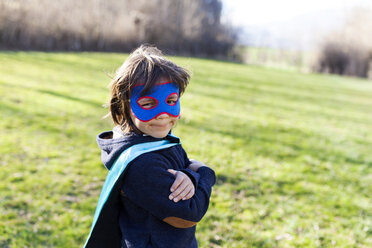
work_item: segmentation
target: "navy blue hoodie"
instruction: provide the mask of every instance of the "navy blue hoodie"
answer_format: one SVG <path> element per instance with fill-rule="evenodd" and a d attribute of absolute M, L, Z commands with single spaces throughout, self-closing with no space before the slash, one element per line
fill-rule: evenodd
<path fill-rule="evenodd" d="M 101 228 L 101 235 L 111 235 L 113 245 L 105 243 L 103 247 L 109 247 L 116 246 L 120 238 L 122 248 L 139 248 L 162 247 L 193 248 L 197 247 L 195 235 L 196 223 L 202 219 L 208 208 L 211 189 L 215 182 L 216 178 L 213 170 L 207 167 L 202 167 L 195 172 L 187 168 L 190 162 L 181 144 L 172 147 L 143 154 L 138 157 L 128 165 L 120 180 L 119 194 L 112 194 L 119 199 L 112 211 L 112 215 L 105 218 L 112 218 L 112 225 L 117 224 L 118 228 L 115 233 L 105 233 L 106 228 Z M 123 151 L 132 146 L 141 143 L 158 141 L 163 139 L 134 133 L 113 139 L 113 132 L 109 131 L 99 134 L 96 141 L 101 149 L 101 160 L 109 170 L 117 158 Z M 174 175 L 167 171 L 169 169 L 180 170 L 187 174 L 195 184 L 195 194 L 190 200 L 182 200 L 176 203 L 169 199 L 170 188 L 175 179 Z M 179 143 L 178 138 L 169 135 L 164 138 L 174 143 Z"/>

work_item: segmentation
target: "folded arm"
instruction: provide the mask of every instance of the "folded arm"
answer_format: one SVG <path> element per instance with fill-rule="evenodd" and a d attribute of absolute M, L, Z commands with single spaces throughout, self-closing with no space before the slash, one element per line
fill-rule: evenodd
<path fill-rule="evenodd" d="M 207 167 L 199 168 L 197 172 L 200 176 L 199 181 L 195 189 L 195 193 L 193 197 L 187 200 L 176 202 L 169 199 L 169 191 L 174 181 L 174 175 L 167 170 L 171 168 L 171 164 L 160 157 L 154 159 L 154 154 L 151 156 L 144 154 L 134 161 L 129 167 L 123 183 L 122 189 L 125 193 L 126 197 L 158 218 L 175 227 L 182 228 L 187 228 L 193 226 L 202 219 L 208 208 L 209 204 L 209 200 L 211 193 L 211 188 L 215 182 L 215 176 L 213 170 Z"/>

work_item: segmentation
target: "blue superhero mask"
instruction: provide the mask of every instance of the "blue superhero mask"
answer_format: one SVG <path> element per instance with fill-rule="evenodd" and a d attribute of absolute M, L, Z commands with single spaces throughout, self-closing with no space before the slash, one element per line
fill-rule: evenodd
<path fill-rule="evenodd" d="M 144 96 L 139 96 L 145 85 L 139 85 L 132 88 L 131 92 L 130 103 L 132 112 L 136 118 L 143 122 L 147 122 L 151 120 L 164 113 L 174 117 L 179 117 L 180 113 L 179 88 L 175 84 L 170 82 L 165 82 L 167 83 L 157 84 L 154 89 L 151 93 Z M 155 99 L 156 104 L 150 108 L 145 108 L 139 105 L 138 101 L 144 98 L 151 98 L 154 103 Z M 177 101 L 171 105 L 167 102 L 169 97 L 176 94 L 177 96 Z"/>

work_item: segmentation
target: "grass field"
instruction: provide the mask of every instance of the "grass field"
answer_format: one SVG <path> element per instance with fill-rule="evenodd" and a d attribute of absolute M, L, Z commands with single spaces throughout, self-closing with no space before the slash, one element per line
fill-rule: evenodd
<path fill-rule="evenodd" d="M 287 71 L 302 72 L 308 73 L 309 72 L 314 71 L 314 68 L 317 56 L 317 51 L 301 51 L 286 49 L 265 48 L 261 47 L 255 47 L 239 46 L 234 49 L 236 49 L 236 53 L 240 55 L 240 59 L 243 63 L 251 65 L 262 66 L 269 68 L 287 70 Z"/>
<path fill-rule="evenodd" d="M 359 79 L 297 73 L 201 59 L 172 58 L 176 62 L 193 70 L 193 79 L 182 100 L 182 118 L 173 132 L 182 138 L 182 143 L 191 158 L 200 159 L 215 169 L 218 179 L 213 192 L 209 211 L 197 227 L 197 237 L 200 247 L 372 247 L 372 82 Z M 111 120 L 102 118 L 108 110 L 101 106 L 107 101 L 109 77 L 128 55 L 122 54 L 74 53 L 0 52 L 0 247 L 82 247 L 88 234 L 100 191 L 107 172 L 100 160 L 100 152 L 94 139 L 98 133 L 112 128 Z"/>

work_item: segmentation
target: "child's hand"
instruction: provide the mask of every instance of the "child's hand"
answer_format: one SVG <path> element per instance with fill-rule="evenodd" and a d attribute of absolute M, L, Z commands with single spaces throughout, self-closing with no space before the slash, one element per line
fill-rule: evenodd
<path fill-rule="evenodd" d="M 192 159 L 190 159 L 191 164 L 190 164 L 188 168 L 189 168 L 194 171 L 196 172 L 200 167 L 206 166 L 205 164 L 199 161 Z"/>
<path fill-rule="evenodd" d="M 172 193 L 169 195 L 169 199 L 175 201 L 173 202 L 178 202 L 180 199 L 185 200 L 189 199 L 193 196 L 195 192 L 195 188 L 193 183 L 189 177 L 184 173 L 180 171 L 177 171 L 172 169 L 168 169 L 169 172 L 173 174 L 176 178 L 173 184 L 170 189 Z"/>

